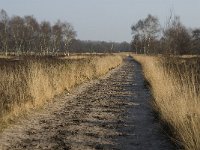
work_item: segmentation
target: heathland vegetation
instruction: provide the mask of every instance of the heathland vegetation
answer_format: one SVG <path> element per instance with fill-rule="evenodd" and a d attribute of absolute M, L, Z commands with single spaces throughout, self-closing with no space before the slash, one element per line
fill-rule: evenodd
<path fill-rule="evenodd" d="M 9 17 L 4 9 L 0 11 L 0 51 L 1 55 L 0 62 L 0 95 L 0 129 L 4 128 L 11 122 L 30 110 L 42 106 L 46 101 L 50 100 L 55 96 L 65 91 L 69 92 L 75 86 L 87 80 L 96 78 L 106 73 L 111 69 L 122 63 L 122 56 L 118 54 L 110 54 L 113 52 L 131 51 L 137 54 L 144 54 L 132 56 L 142 65 L 145 76 L 149 84 L 154 98 L 153 105 L 163 123 L 169 127 L 174 138 L 173 139 L 177 144 L 189 150 L 200 150 L 200 113 L 199 109 L 200 78 L 199 72 L 200 68 L 200 63 L 198 54 L 200 54 L 200 29 L 189 29 L 182 24 L 179 17 L 171 15 L 162 28 L 157 17 L 149 15 L 145 19 L 141 19 L 131 27 L 133 38 L 131 44 L 124 42 L 120 43 L 99 41 L 84 41 L 76 39 L 76 32 L 71 24 L 67 22 L 58 21 L 53 25 L 47 21 L 38 22 L 33 16 L 27 16 L 23 17 L 17 16 Z M 82 53 L 88 52 L 90 53 L 101 52 L 101 54 L 93 54 L 69 55 L 69 51 L 71 53 L 75 52 Z M 188 56 L 181 56 L 186 53 Z"/>
<path fill-rule="evenodd" d="M 133 55 L 134 59 L 142 65 L 144 74 L 152 92 L 154 98 L 153 103 L 156 112 L 158 112 L 159 116 L 162 121 L 170 130 L 173 136 L 173 140 L 181 147 L 188 150 L 200 150 L 200 113 L 199 109 L 200 103 L 200 64 L 200 57 L 197 55 L 200 54 L 200 29 L 188 29 L 180 22 L 180 18 L 176 16 L 170 16 L 164 29 L 160 27 L 159 20 L 150 14 L 147 18 L 140 20 L 134 25 L 132 26 L 133 36 L 132 46 L 135 53 L 142 54 L 144 55 Z"/>
<path fill-rule="evenodd" d="M 30 110 L 40 107 L 46 102 L 55 96 L 65 91 L 69 92 L 75 86 L 91 79 L 97 78 L 106 73 L 111 69 L 121 64 L 123 58 L 119 55 L 111 54 L 71 54 L 70 50 L 74 50 L 74 52 L 110 52 L 115 48 L 119 51 L 123 48 L 123 43 L 103 42 L 83 41 L 75 39 L 76 35 L 76 32 L 71 24 L 67 22 L 58 21 L 52 25 L 47 21 L 43 21 L 40 23 L 32 16 L 28 16 L 22 17 L 18 16 L 8 17 L 6 10 L 1 10 L 0 15 L 0 77 L 0 129 L 5 128 L 10 123 L 25 114 Z M 125 43 L 125 46 L 129 48 L 129 44 Z M 77 48 L 76 51 L 73 49 Z"/>
<path fill-rule="evenodd" d="M 200 103 L 200 77 L 199 73 L 200 67 L 200 58 L 198 57 L 191 58 L 151 56 L 144 56 L 134 55 L 134 59 L 141 63 L 146 79 L 149 83 L 154 98 L 153 103 L 154 108 L 158 112 L 160 117 L 164 124 L 170 127 L 171 132 L 174 137 L 174 142 L 181 146 L 185 147 L 185 149 L 192 150 L 196 150 L 200 149 L 200 113 L 199 109 Z"/>
<path fill-rule="evenodd" d="M 96 78 L 106 73 L 111 69 L 119 65 L 122 61 L 122 57 L 118 55 L 105 55 L 102 54 L 98 55 L 84 55 L 77 57 L 78 56 L 62 57 L 43 56 L 38 57 L 28 56 L 20 57 L 20 59 L 16 60 L 12 58 L 8 59 L 0 59 L 0 91 L 1 95 L 0 100 L 0 127 L 3 128 L 7 126 L 7 124 L 15 120 L 16 118 L 32 109 L 42 106 L 46 101 L 51 100 L 54 96 L 59 94 L 65 91 L 69 92 L 73 87 L 86 81 L 92 79 Z"/>

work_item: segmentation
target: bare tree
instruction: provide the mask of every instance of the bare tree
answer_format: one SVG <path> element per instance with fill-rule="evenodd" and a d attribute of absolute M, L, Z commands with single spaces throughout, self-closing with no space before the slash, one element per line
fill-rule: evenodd
<path fill-rule="evenodd" d="M 25 47 L 24 46 L 25 38 L 26 38 L 25 36 L 24 19 L 18 16 L 14 16 L 10 21 L 9 23 L 10 27 L 11 33 L 10 33 L 13 39 L 15 47 L 14 45 L 14 47 L 17 52 L 17 54 L 18 54 L 24 51 Z"/>
<path fill-rule="evenodd" d="M 65 21 L 62 25 L 63 39 L 64 47 L 64 51 L 67 51 L 69 56 L 69 47 L 71 44 L 73 39 L 75 39 L 76 35 L 76 33 L 73 27 L 70 23 L 66 22 Z"/>
<path fill-rule="evenodd" d="M 180 17 L 176 16 L 174 16 L 171 20 L 166 29 L 164 29 L 163 34 L 164 42 L 167 55 L 168 54 L 184 54 L 188 53 L 191 47 L 190 48 L 191 39 L 190 35 L 188 31 L 184 25 L 180 22 Z"/>
<path fill-rule="evenodd" d="M 39 37 L 39 25 L 36 19 L 32 16 L 26 16 L 24 17 L 25 27 L 25 32 L 26 30 L 25 35 L 26 37 L 25 48 L 27 52 L 38 51 L 38 46 L 36 45 L 39 45 L 39 41 L 40 41 L 38 37 Z"/>
<path fill-rule="evenodd" d="M 28 16 L 22 17 L 18 16 L 14 16 L 10 19 L 7 14 L 5 10 L 1 10 L 0 13 L 0 50 L 5 52 L 6 56 L 8 51 L 17 52 L 18 56 L 21 52 L 27 53 L 33 51 L 38 52 L 45 54 L 49 54 L 50 50 L 52 52 L 65 51 L 69 51 L 69 47 L 73 40 L 76 36 L 76 33 L 73 27 L 70 23 L 66 22 L 57 21 L 52 27 L 48 21 L 44 21 L 40 23 L 32 16 Z"/>
<path fill-rule="evenodd" d="M 2 9 L 0 12 L 0 36 L 1 46 L 6 55 L 7 55 L 8 47 L 9 38 L 8 27 L 9 18 L 5 10 Z"/>
<path fill-rule="evenodd" d="M 53 48 L 54 46 L 54 51 L 58 52 L 59 51 L 64 50 L 66 53 L 66 51 L 69 52 L 69 47 L 71 44 L 73 39 L 75 39 L 76 35 L 76 33 L 73 27 L 70 23 L 66 22 L 62 22 L 58 20 L 56 24 L 52 27 L 52 37 L 54 45 Z"/>
<path fill-rule="evenodd" d="M 48 54 L 49 54 L 49 52 L 51 44 L 51 26 L 49 22 L 45 21 L 43 21 L 40 26 L 40 31 L 41 29 L 40 34 L 40 47 L 41 51 L 45 54 L 43 55 Z"/>
<path fill-rule="evenodd" d="M 192 32 L 192 40 L 191 44 L 192 42 L 192 47 L 193 53 L 198 54 L 200 54 L 200 29 L 194 29 Z"/>
<path fill-rule="evenodd" d="M 141 20 L 139 20 L 136 24 L 131 27 L 132 31 L 133 39 L 133 42 L 136 48 L 137 46 L 137 48 L 140 46 L 136 44 L 141 44 L 142 42 L 143 51 L 145 54 L 150 53 L 152 49 L 153 41 L 157 38 L 160 31 L 160 26 L 158 18 L 149 14 L 145 19 Z M 134 41 L 134 40 L 138 40 L 136 41 Z"/>
<path fill-rule="evenodd" d="M 137 53 L 142 53 L 141 50 L 143 48 L 141 40 L 139 34 L 136 34 L 133 38 L 131 45 L 132 45 L 132 49 L 134 49 L 137 55 Z"/>
<path fill-rule="evenodd" d="M 56 24 L 54 26 L 53 24 L 52 31 L 52 35 L 53 49 L 53 53 L 56 52 L 57 52 L 62 49 L 61 48 L 62 43 L 61 45 L 62 41 L 62 23 L 58 20 Z"/>

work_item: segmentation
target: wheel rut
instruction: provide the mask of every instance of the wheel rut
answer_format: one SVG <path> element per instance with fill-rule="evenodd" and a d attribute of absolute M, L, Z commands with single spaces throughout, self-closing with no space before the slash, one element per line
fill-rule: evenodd
<path fill-rule="evenodd" d="M 144 85 L 144 79 L 140 65 L 135 62 L 132 58 L 128 57 L 121 66 L 113 70 L 110 74 L 103 78 L 91 82 L 78 87 L 70 94 L 65 93 L 59 96 L 57 96 L 53 102 L 45 105 L 44 109 L 30 114 L 27 119 L 23 119 L 0 134 L 0 148 L 6 150 L 11 149 L 15 150 L 22 149 L 30 150 L 49 149 L 62 150 L 75 149 L 101 149 L 150 150 L 172 150 L 174 148 L 168 137 L 163 134 L 160 124 L 156 121 L 150 104 L 151 96 L 150 92 Z"/>

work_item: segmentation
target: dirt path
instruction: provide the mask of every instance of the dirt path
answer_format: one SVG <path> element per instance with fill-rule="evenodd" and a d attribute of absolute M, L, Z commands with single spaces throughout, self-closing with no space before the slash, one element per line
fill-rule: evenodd
<path fill-rule="evenodd" d="M 44 109 L 29 115 L 28 119 L 22 120 L 11 128 L 5 130 L 0 136 L 0 145 L 1 149 L 24 149 L 28 150 L 45 149 L 65 150 L 70 149 L 120 149 L 143 150 L 170 150 L 174 149 L 168 138 L 163 135 L 160 125 L 156 122 L 149 103 L 150 97 L 150 93 L 144 86 L 144 79 L 142 75 L 140 66 L 130 58 L 127 58 L 122 66 L 110 72 L 110 74 L 103 78 L 83 85 L 77 88 L 70 94 L 65 94 L 55 98 L 55 101 L 46 105 Z"/>

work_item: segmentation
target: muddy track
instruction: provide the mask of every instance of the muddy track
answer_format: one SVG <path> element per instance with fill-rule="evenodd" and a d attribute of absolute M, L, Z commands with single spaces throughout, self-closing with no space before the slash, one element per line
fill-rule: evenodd
<path fill-rule="evenodd" d="M 45 105 L 44 109 L 29 115 L 27 119 L 22 119 L 15 125 L 5 130 L 0 136 L 0 149 L 24 149 L 28 150 L 45 149 L 66 150 L 71 149 L 119 149 L 142 150 L 170 150 L 174 149 L 168 138 L 163 133 L 159 124 L 155 119 L 150 104 L 151 96 L 149 90 L 144 87 L 144 80 L 140 66 L 130 58 L 127 58 L 124 62 L 122 66 L 114 70 L 107 76 L 98 80 L 88 83 L 78 87 L 70 94 L 64 94 L 56 97 L 54 102 Z"/>

